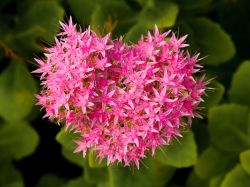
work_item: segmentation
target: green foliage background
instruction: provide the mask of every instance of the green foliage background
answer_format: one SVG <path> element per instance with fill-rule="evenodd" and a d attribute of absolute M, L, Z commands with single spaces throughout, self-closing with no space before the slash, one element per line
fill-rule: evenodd
<path fill-rule="evenodd" d="M 183 187 L 250 187 L 250 115 L 249 111 L 250 103 L 250 44 L 250 0 L 244 0 L 22 0 L 0 0 L 0 7 L 0 171 L 0 187 L 22 187 L 26 186 L 45 187 Z M 194 120 L 191 131 L 184 133 L 183 139 L 172 142 L 173 145 L 158 150 L 155 158 L 150 157 L 142 161 L 140 170 L 125 168 L 115 165 L 107 167 L 102 163 L 97 162 L 93 153 L 89 152 L 87 158 L 83 159 L 81 155 L 72 153 L 75 146 L 71 139 L 77 136 L 56 128 L 50 130 L 55 124 L 51 125 L 47 120 L 42 120 L 43 113 L 35 105 L 34 95 L 39 89 L 39 79 L 30 73 L 35 67 L 33 58 L 42 56 L 42 47 L 53 43 L 54 37 L 59 30 L 59 20 L 67 20 L 71 14 L 74 20 L 83 26 L 89 26 L 101 34 L 111 32 L 113 38 L 124 34 L 126 42 L 136 42 L 141 34 L 145 33 L 157 24 L 162 31 L 171 29 L 179 35 L 188 34 L 188 41 L 191 53 L 201 52 L 201 56 L 207 56 L 201 63 L 205 66 L 207 78 L 215 78 L 209 86 L 213 88 L 205 99 L 203 114 L 204 120 Z M 44 142 L 44 138 L 49 137 L 43 131 L 43 126 L 48 131 L 52 131 L 53 139 Z M 52 155 L 45 157 L 43 150 L 50 151 Z M 63 162 L 53 162 L 50 157 L 57 158 Z M 52 166 L 56 165 L 57 170 L 47 169 Z M 53 151 L 60 145 L 60 151 Z"/>

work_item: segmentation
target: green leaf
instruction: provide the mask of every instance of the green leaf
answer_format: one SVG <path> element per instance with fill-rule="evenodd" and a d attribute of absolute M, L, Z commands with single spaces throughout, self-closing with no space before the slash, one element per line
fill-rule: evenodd
<path fill-rule="evenodd" d="M 123 34 L 134 24 L 137 18 L 136 12 L 133 11 L 128 5 L 125 0 L 115 0 L 117 1 L 109 0 L 91 0 L 93 1 L 85 0 L 68 0 L 68 3 L 72 11 L 79 23 L 83 23 L 87 25 L 91 24 L 92 27 L 100 33 L 107 32 L 112 32 L 113 34 L 113 29 L 116 36 Z"/>
<path fill-rule="evenodd" d="M 198 151 L 198 155 L 199 154 L 207 148 L 210 144 L 209 133 L 207 128 L 207 124 L 203 121 L 205 120 L 198 119 L 194 119 L 192 123 L 192 130 L 194 134 L 194 136 Z"/>
<path fill-rule="evenodd" d="M 62 146 L 71 151 L 74 151 L 76 147 L 76 143 L 74 141 L 79 139 L 80 137 L 80 133 L 76 133 L 65 129 L 64 127 L 56 136 L 57 143 L 58 141 Z"/>
<path fill-rule="evenodd" d="M 186 187 L 208 187 L 209 185 L 207 180 L 203 179 L 198 176 L 197 175 L 194 171 L 192 171 L 189 176 L 186 183 Z"/>
<path fill-rule="evenodd" d="M 102 2 L 102 0 L 91 0 L 93 1 L 85 0 L 67 0 L 68 3 L 72 12 L 76 18 L 79 23 L 83 23 L 87 25 L 90 24 L 91 18 L 91 16 L 96 7 L 101 3 L 105 3 L 105 1 Z"/>
<path fill-rule="evenodd" d="M 13 59 L 18 59 L 27 58 L 27 56 L 31 56 L 35 49 L 37 51 L 42 51 L 42 46 L 40 45 L 41 41 L 45 41 L 50 44 L 54 43 L 54 38 L 60 28 L 59 25 L 59 21 L 63 19 L 64 11 L 63 9 L 57 1 L 51 1 L 47 0 L 39 1 L 30 1 L 33 3 L 27 3 L 26 1 L 19 5 L 25 7 L 20 10 L 27 10 L 23 12 L 22 11 L 22 15 L 18 20 L 17 24 L 8 31 L 10 32 L 3 32 L 0 38 L 1 45 L 5 48 L 5 51 L 9 51 L 9 56 Z"/>
<path fill-rule="evenodd" d="M 66 184 L 61 186 L 62 187 L 94 187 L 94 184 L 91 184 L 85 181 L 86 180 L 82 177 L 79 177 L 79 178 L 71 180 Z"/>
<path fill-rule="evenodd" d="M 205 7 L 209 5 L 212 1 L 213 0 L 176 0 L 176 2 L 177 2 L 181 9 L 186 10 L 191 10 L 200 9 Z"/>
<path fill-rule="evenodd" d="M 107 183 L 109 179 L 108 169 L 107 167 L 97 168 L 91 168 L 89 165 L 88 161 L 86 159 L 84 170 L 84 177 L 87 182 L 96 184 L 101 183 Z"/>
<path fill-rule="evenodd" d="M 57 1 L 54 1 L 45 0 L 41 1 L 37 1 L 33 2 L 31 6 L 24 15 L 21 20 L 22 25 L 24 29 L 36 27 L 40 28 L 40 32 L 36 34 L 44 39 L 49 42 L 53 42 L 55 35 L 59 30 L 59 21 L 63 19 L 64 11 L 64 10 Z"/>
<path fill-rule="evenodd" d="M 135 167 L 132 171 L 130 168 L 126 167 L 116 166 L 114 165 L 110 167 L 109 168 L 110 184 L 107 186 L 112 187 L 153 187 L 151 186 L 158 187 L 162 187 L 166 185 L 173 175 L 175 170 L 173 167 L 167 166 L 162 165 L 159 161 L 150 157 L 141 161 L 144 165 L 141 164 L 140 168 L 138 171 Z"/>
<path fill-rule="evenodd" d="M 250 149 L 247 150 L 240 153 L 240 160 L 242 168 L 250 175 Z"/>
<path fill-rule="evenodd" d="M 248 123 L 248 112 L 249 112 L 248 108 L 240 105 L 234 104 L 226 104 L 222 105 L 213 107 L 209 110 L 208 117 L 209 124 L 208 127 L 211 139 L 211 143 L 222 150 L 232 152 L 239 152 L 249 147 L 250 143 L 249 135 L 247 134 L 248 126 L 247 121 Z"/>
<path fill-rule="evenodd" d="M 170 27 L 174 25 L 176 18 L 178 14 L 178 7 L 175 3 L 167 1 L 164 2 L 153 3 L 149 3 L 152 5 L 150 6 L 148 5 L 144 7 L 144 9 L 140 12 L 137 23 L 133 26 L 130 29 L 125 36 L 125 41 L 128 42 L 137 42 L 139 38 L 140 39 L 141 35 L 145 35 L 148 31 L 150 29 L 152 29 L 155 24 L 160 28 L 166 27 Z M 161 11 L 158 10 L 161 9 Z"/>
<path fill-rule="evenodd" d="M 91 16 L 91 27 L 98 31 L 99 33 L 103 33 L 105 30 L 105 33 L 112 33 L 113 36 L 118 37 L 121 35 L 123 35 L 136 23 L 137 19 L 137 13 L 130 8 L 124 0 L 115 0 L 117 1 L 112 1 L 112 3 L 98 4 L 93 11 L 92 15 Z"/>
<path fill-rule="evenodd" d="M 230 90 L 229 91 L 229 97 L 231 101 L 239 103 L 243 105 L 247 105 L 250 106 L 250 96 L 249 98 L 250 92 L 250 82 L 248 78 L 250 73 L 250 61 L 244 61 L 240 66 L 236 72 L 234 73 L 232 81 Z"/>
<path fill-rule="evenodd" d="M 207 112 L 210 107 L 211 109 L 211 107 L 216 105 L 220 102 L 223 97 L 225 89 L 223 85 L 220 83 L 216 81 L 212 81 L 209 85 L 209 87 L 213 88 L 212 90 L 208 90 L 207 93 L 209 95 L 204 97 L 205 102 L 201 103 L 200 106 L 203 107 L 205 108 L 203 109 Z"/>
<path fill-rule="evenodd" d="M 75 141 L 79 139 L 81 137 L 80 133 L 76 133 L 72 131 L 67 130 L 64 128 L 56 135 L 56 139 L 62 146 L 62 155 L 69 161 L 81 167 L 84 167 L 86 162 L 85 159 L 81 153 L 74 153 L 74 149 L 75 150 L 77 145 L 76 145 Z"/>
<path fill-rule="evenodd" d="M 4 124 L 0 126 L 0 151 L 1 153 L 0 158 L 3 157 L 8 157 L 16 159 L 21 159 L 33 153 L 38 145 L 39 143 L 39 137 L 36 131 L 26 122 L 18 122 L 20 123 L 12 124 Z"/>
<path fill-rule="evenodd" d="M 222 63 L 226 62 L 232 58 L 235 54 L 235 48 L 233 43 L 230 37 L 220 26 L 220 25 L 206 18 L 192 18 L 194 19 L 189 19 L 184 22 L 180 22 L 178 26 L 182 32 L 187 31 L 185 34 L 189 34 L 190 35 L 189 39 L 191 45 L 194 50 L 192 51 L 197 51 L 198 47 L 200 49 L 199 51 L 201 52 L 202 56 L 209 56 L 202 61 L 205 63 L 211 65 L 218 65 Z"/>
<path fill-rule="evenodd" d="M 117 20 L 112 19 L 111 15 L 109 15 L 109 12 L 106 17 L 105 14 L 106 13 L 100 5 L 98 5 L 93 11 L 91 18 L 91 22 L 90 24 L 93 29 L 98 32 L 102 31 L 101 32 L 101 33 L 105 31 L 106 31 L 105 34 L 109 32 L 105 26 L 106 20 L 107 22 L 109 18 L 109 22 L 111 28 L 113 28 L 113 25 L 114 27 Z M 108 16 L 109 16 L 111 17 L 108 18 Z M 110 30 L 109 28 L 108 30 Z"/>
<path fill-rule="evenodd" d="M 173 29 L 174 30 L 180 32 L 180 34 L 181 36 L 188 35 L 187 40 L 186 38 L 188 45 L 189 43 L 188 51 L 192 54 L 198 53 L 197 52 L 197 50 L 200 50 L 200 47 L 197 42 L 195 37 L 195 33 L 194 30 L 188 22 L 188 20 L 180 20 L 182 19 L 178 20 L 177 21 Z M 201 54 L 202 57 L 206 55 L 207 54 Z"/>
<path fill-rule="evenodd" d="M 64 157 L 65 158 L 72 163 L 77 165 L 81 167 L 84 167 L 85 165 L 85 159 L 81 153 L 74 153 L 73 150 L 71 150 L 67 149 L 64 145 L 62 148 L 62 154 Z"/>
<path fill-rule="evenodd" d="M 106 32 L 110 32 L 114 30 L 115 36 L 120 35 L 125 33 L 129 30 L 128 35 L 131 37 L 127 37 L 128 40 L 135 42 L 141 34 L 149 29 L 152 29 L 156 23 L 160 28 L 165 27 L 169 27 L 174 25 L 178 12 L 178 7 L 175 3 L 171 2 L 159 2 L 151 6 L 145 6 L 143 10 L 139 15 L 139 16 L 128 6 L 124 0 L 114 1 L 110 2 L 109 0 L 107 1 L 94 0 L 91 4 L 89 1 L 82 0 L 82 1 L 69 0 L 69 4 L 79 22 L 83 22 L 88 24 L 91 20 L 91 25 L 98 31 L 102 33 L 104 28 Z M 157 10 L 161 7 L 161 11 Z"/>
<path fill-rule="evenodd" d="M 174 140 L 172 145 L 168 145 L 162 148 L 164 149 L 159 149 L 157 151 L 157 159 L 164 163 L 164 164 L 179 168 L 184 167 L 189 167 L 195 164 L 197 159 L 197 149 L 193 134 L 191 131 L 185 134 L 184 134 L 183 138 L 180 139 L 180 142 L 175 140 Z"/>
<path fill-rule="evenodd" d="M 125 36 L 125 40 L 123 41 L 130 42 L 134 42 L 134 43 L 138 41 L 138 40 L 142 35 L 147 33 L 148 29 L 146 25 L 142 23 L 138 23 L 136 24 L 132 27 L 131 28 L 126 34 Z"/>
<path fill-rule="evenodd" d="M 22 182 L 12 182 L 14 183 L 10 183 L 4 186 L 5 187 L 24 187 L 24 186 Z"/>
<path fill-rule="evenodd" d="M 203 152 L 194 168 L 195 171 L 198 176 L 204 179 L 210 179 L 218 175 L 220 175 L 226 173 L 231 169 L 234 167 L 238 160 L 238 155 L 236 154 L 232 154 L 225 152 L 223 152 L 213 147 L 209 147 Z"/>
<path fill-rule="evenodd" d="M 156 0 L 134 0 L 136 1 L 143 7 L 151 7 L 155 5 Z"/>
<path fill-rule="evenodd" d="M 209 187 L 220 187 L 220 185 L 222 182 L 224 178 L 224 175 L 218 175 L 220 176 L 216 176 L 212 178 L 209 182 Z"/>
<path fill-rule="evenodd" d="M 21 174 L 14 166 L 10 160 L 6 160 L 0 159 L 0 186 L 3 187 L 24 187 L 24 186 Z M 1 152 L 2 154 L 2 151 Z"/>
<path fill-rule="evenodd" d="M 37 185 L 35 186 L 38 187 L 59 187 L 65 183 L 65 180 L 53 174 L 49 173 L 41 177 Z"/>
<path fill-rule="evenodd" d="M 106 161 L 103 160 L 101 161 L 98 160 L 96 153 L 95 153 L 91 150 L 89 150 L 88 155 L 88 163 L 91 168 L 98 168 L 107 167 Z"/>
<path fill-rule="evenodd" d="M 248 125 L 247 134 L 250 135 L 250 112 L 248 115 Z"/>
<path fill-rule="evenodd" d="M 8 122 L 16 122 L 21 120 L 25 118 L 30 112 L 34 104 L 34 94 L 37 90 L 36 87 L 35 82 L 24 63 L 25 62 L 12 62 L 4 71 L 0 76 L 0 116 L 4 118 Z"/>
<path fill-rule="evenodd" d="M 241 165 L 238 164 L 235 168 L 228 173 L 220 186 L 221 187 L 245 187 L 250 186 L 250 175 L 247 174 L 244 170 Z"/>
<path fill-rule="evenodd" d="M 178 6 L 174 3 L 170 1 L 157 1 L 154 5 L 150 6 L 145 6 L 143 10 L 141 12 L 138 19 L 138 22 L 145 24 L 147 27 L 147 28 L 152 29 L 155 24 L 160 28 L 170 27 L 174 25 L 179 11 Z"/>
<path fill-rule="evenodd" d="M 26 27 L 22 30 L 18 28 L 19 29 L 14 29 L 4 35 L 2 43 L 4 44 L 5 48 L 5 50 L 10 51 L 9 57 L 13 59 L 19 59 L 23 58 L 19 56 L 30 56 L 30 53 L 32 53 L 34 49 L 35 50 L 40 50 L 40 52 L 42 48 L 39 46 L 36 40 L 37 38 L 37 33 L 40 33 L 42 29 L 37 26 L 36 26 L 28 28 Z"/>

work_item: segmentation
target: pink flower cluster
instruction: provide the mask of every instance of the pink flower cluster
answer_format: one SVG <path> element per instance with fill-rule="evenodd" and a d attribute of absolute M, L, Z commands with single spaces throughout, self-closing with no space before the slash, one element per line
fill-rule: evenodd
<path fill-rule="evenodd" d="M 197 106 L 202 100 L 201 96 L 205 93 L 206 82 L 203 75 L 199 79 L 194 77 L 194 74 L 200 71 L 201 65 L 197 64 L 198 55 L 192 56 L 186 51 L 182 49 L 189 45 L 184 43 L 186 36 L 178 39 L 172 32 L 160 33 L 155 26 L 153 36 L 149 33 L 137 43 L 129 45 L 123 42 L 121 38 L 112 40 L 109 34 L 102 38 L 88 28 L 85 32 L 77 31 L 77 29 L 70 18 L 69 24 L 61 23 L 62 31 L 57 38 L 53 47 L 46 48 L 45 59 L 35 59 L 39 66 L 35 73 L 41 73 L 41 84 L 43 88 L 38 98 L 38 102 L 46 111 L 46 117 L 52 120 L 65 123 L 66 127 L 81 133 L 81 138 L 76 141 L 77 145 L 75 152 L 83 152 L 84 157 L 88 149 L 92 149 L 97 154 L 99 159 L 107 159 L 107 164 L 119 162 L 126 166 L 134 163 L 138 168 L 140 159 L 150 154 L 154 155 L 157 147 L 167 145 L 174 137 L 181 136 L 179 128 L 191 124 L 192 118 L 199 117 Z"/>

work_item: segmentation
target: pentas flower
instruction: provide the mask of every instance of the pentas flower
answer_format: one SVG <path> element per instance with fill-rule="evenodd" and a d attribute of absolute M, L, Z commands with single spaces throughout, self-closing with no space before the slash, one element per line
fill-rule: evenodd
<path fill-rule="evenodd" d="M 109 34 L 102 38 L 89 28 L 83 32 L 78 30 L 70 18 L 69 24 L 61 23 L 62 31 L 55 40 L 55 45 L 45 49 L 44 59 L 36 59 L 39 68 L 33 72 L 41 74 L 41 84 L 43 88 L 37 98 L 39 103 L 46 111 L 45 117 L 65 124 L 67 129 L 81 133 L 81 138 L 76 141 L 77 147 L 75 152 L 82 152 L 84 157 L 88 149 L 94 150 L 100 160 L 107 159 L 107 165 L 116 162 L 121 163 L 125 166 L 135 164 L 139 169 L 139 161 L 150 154 L 154 155 L 157 148 L 170 143 L 173 138 L 182 136 L 179 128 L 190 126 L 193 117 L 201 117 L 197 112 L 198 104 L 203 101 L 201 96 L 205 93 L 205 87 L 208 82 L 204 81 L 204 75 L 197 79 L 195 75 L 203 67 L 197 63 L 199 54 L 192 56 L 183 48 L 188 46 L 185 42 L 186 36 L 178 38 L 171 32 L 160 33 L 155 25 L 153 34 L 149 33 L 141 38 L 138 43 L 129 45 L 123 42 L 123 37 L 112 40 Z"/>

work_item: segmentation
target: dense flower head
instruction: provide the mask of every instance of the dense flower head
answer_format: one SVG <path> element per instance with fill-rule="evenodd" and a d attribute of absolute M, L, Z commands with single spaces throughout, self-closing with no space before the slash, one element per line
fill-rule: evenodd
<path fill-rule="evenodd" d="M 129 45 L 123 42 L 122 37 L 112 40 L 109 34 L 103 37 L 99 36 L 89 28 L 83 32 L 76 27 L 70 18 L 69 23 L 61 23 L 62 31 L 55 40 L 55 45 L 45 49 L 45 59 L 35 59 L 40 67 L 33 72 L 41 74 L 41 84 L 43 88 L 37 98 L 39 103 L 46 111 L 45 117 L 65 124 L 66 128 L 81 133 L 81 138 L 76 140 L 77 146 L 75 152 L 82 152 L 85 157 L 87 149 L 92 149 L 98 156 L 100 160 L 107 159 L 107 164 L 119 162 L 126 166 L 132 164 L 139 166 L 139 160 L 150 154 L 154 155 L 156 148 L 170 143 L 173 138 L 181 136 L 180 128 L 191 125 L 192 118 L 201 116 L 197 113 L 199 103 L 203 101 L 201 97 L 205 92 L 206 81 L 203 76 L 196 79 L 195 75 L 203 67 L 197 63 L 199 54 L 192 56 L 183 48 L 189 46 L 185 42 L 186 36 L 178 38 L 171 32 L 160 33 L 155 25 L 153 34 L 149 33 L 141 38 L 137 43 Z"/>

